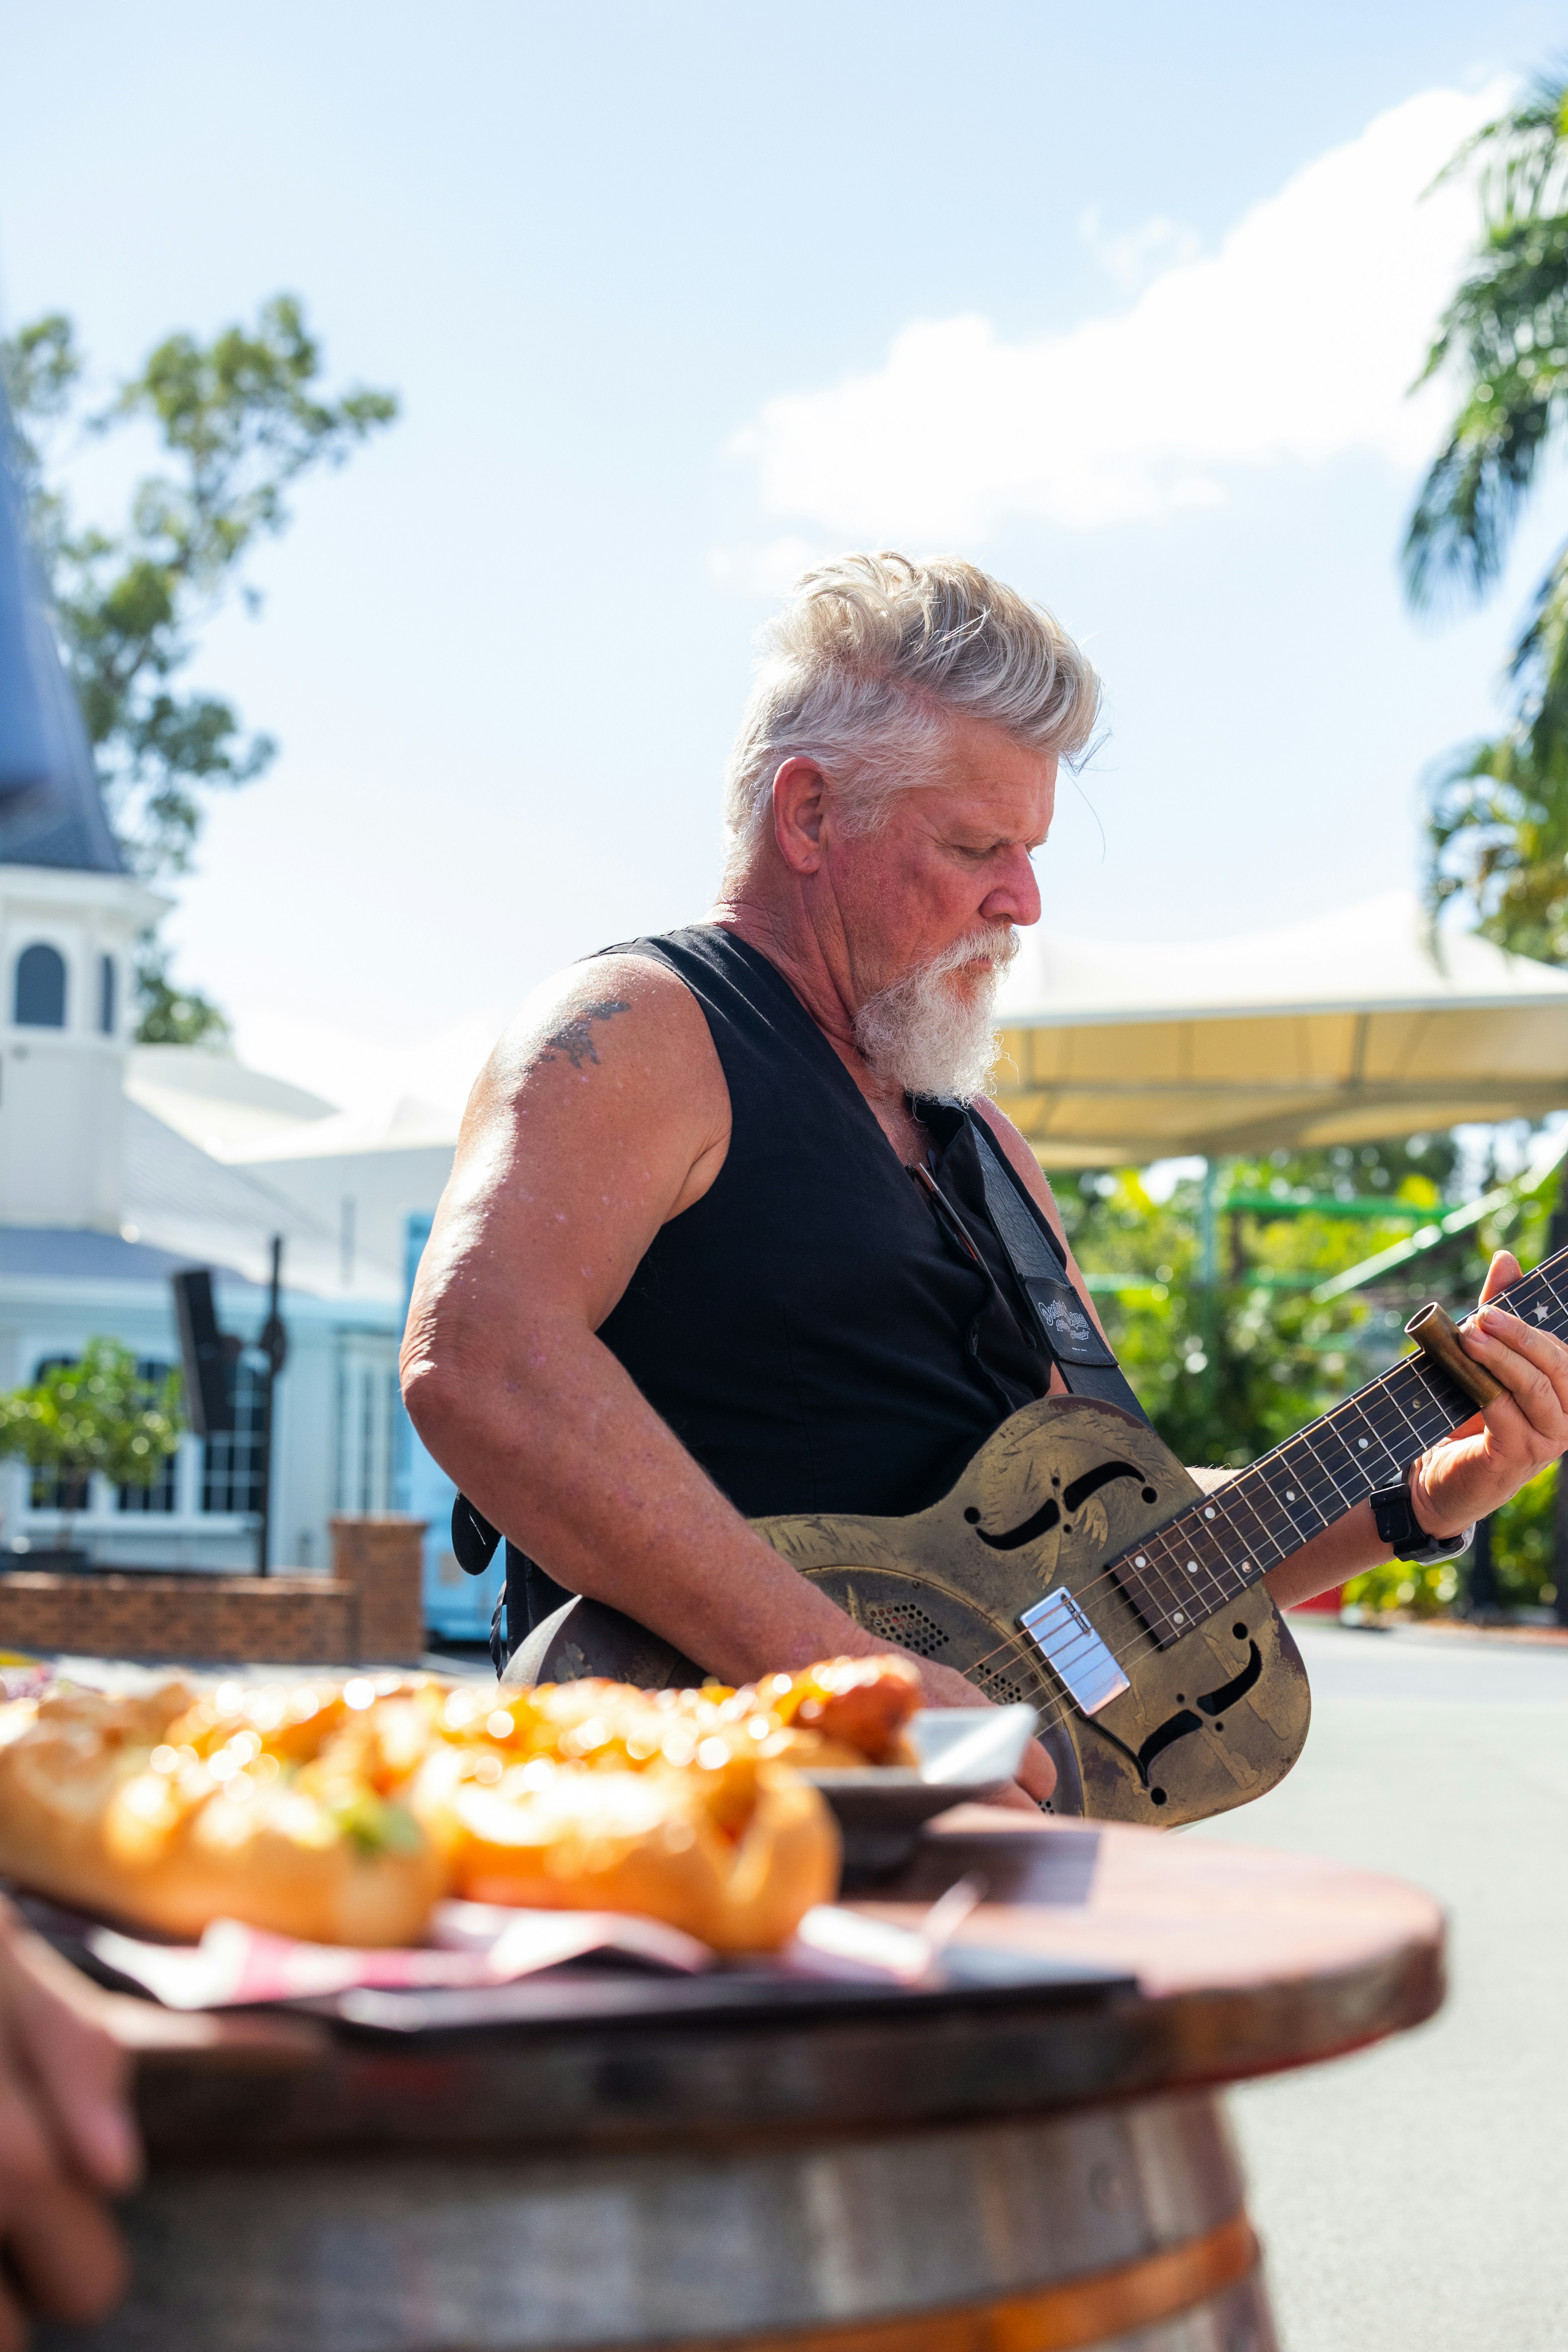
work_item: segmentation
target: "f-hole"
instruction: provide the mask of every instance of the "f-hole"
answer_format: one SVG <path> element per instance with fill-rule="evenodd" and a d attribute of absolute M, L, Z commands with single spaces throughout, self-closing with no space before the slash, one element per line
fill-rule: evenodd
<path fill-rule="evenodd" d="M 1058 1501 L 1052 1498 L 1047 1500 L 1030 1517 L 1011 1530 L 993 1535 L 978 1526 L 980 1512 L 973 1507 L 965 1510 L 963 1516 L 984 1543 L 993 1549 L 1005 1550 L 1020 1548 L 1055 1527 L 1062 1516 Z"/>
<path fill-rule="evenodd" d="M 1141 1481 L 1144 1475 L 1134 1465 L 1121 1460 L 1113 1460 L 1099 1465 L 1073 1481 L 1064 1491 L 1063 1501 L 1068 1514 L 1076 1513 L 1089 1497 L 1120 1476 Z M 1144 1485 L 1142 1493 L 1142 1501 L 1152 1505 L 1157 1498 L 1153 1486 Z"/>
<path fill-rule="evenodd" d="M 1195 1704 L 1209 1719 L 1216 1718 L 1254 1687 L 1261 1676 L 1263 1663 L 1256 1642 L 1249 1642 L 1248 1662 L 1237 1675 L 1215 1690 L 1197 1698 Z"/>
<path fill-rule="evenodd" d="M 1101 1488 L 1121 1476 L 1142 1482 L 1144 1475 L 1134 1465 L 1120 1459 L 1100 1465 L 1077 1478 L 1064 1490 L 1060 1507 L 1054 1498 L 1047 1500 L 1035 1513 L 1014 1528 L 993 1535 L 978 1526 L 980 1513 L 974 1507 L 964 1509 L 963 1517 L 988 1548 L 1005 1551 L 1020 1548 L 1057 1527 L 1064 1510 L 1069 1517 Z M 1142 1486 L 1142 1501 L 1150 1505 L 1157 1499 L 1155 1487 Z"/>
<path fill-rule="evenodd" d="M 1204 1717 L 1215 1721 L 1255 1686 L 1263 1673 L 1261 1656 L 1256 1642 L 1248 1642 L 1248 1661 L 1237 1675 L 1211 1692 L 1198 1696 L 1194 1703 L 1201 1714 L 1184 1706 L 1171 1715 L 1149 1735 L 1136 1752 L 1100 1724 L 1095 1727 L 1100 1735 L 1121 1749 L 1137 1769 L 1142 1785 L 1149 1790 L 1151 1768 L 1159 1756 L 1178 1741 L 1203 1728 Z M 1163 1792 L 1149 1791 L 1155 1802 L 1164 1802 Z"/>

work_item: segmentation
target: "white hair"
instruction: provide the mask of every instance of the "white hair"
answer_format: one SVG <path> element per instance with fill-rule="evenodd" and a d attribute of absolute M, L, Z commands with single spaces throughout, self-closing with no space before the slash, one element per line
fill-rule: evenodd
<path fill-rule="evenodd" d="M 991 723 L 1027 749 L 1072 760 L 1089 741 L 1100 707 L 1100 685 L 1090 663 L 1048 613 L 975 567 L 951 557 L 914 562 L 898 553 L 846 553 L 804 574 L 767 635 L 763 660 L 725 771 L 726 879 L 742 874 L 771 824 L 773 781 L 780 765 L 793 755 L 812 757 L 833 784 L 851 824 L 876 824 L 891 792 L 933 781 L 941 771 L 947 721 L 959 715 Z"/>

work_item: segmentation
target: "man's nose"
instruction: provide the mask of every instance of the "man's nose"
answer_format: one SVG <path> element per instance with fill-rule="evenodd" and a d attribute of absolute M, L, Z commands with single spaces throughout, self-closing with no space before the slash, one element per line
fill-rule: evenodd
<path fill-rule="evenodd" d="M 1004 877 L 994 883 L 978 911 L 986 921 L 1008 921 L 1026 928 L 1037 922 L 1043 908 L 1037 877 L 1028 852 L 1021 847 L 1008 853 Z"/>

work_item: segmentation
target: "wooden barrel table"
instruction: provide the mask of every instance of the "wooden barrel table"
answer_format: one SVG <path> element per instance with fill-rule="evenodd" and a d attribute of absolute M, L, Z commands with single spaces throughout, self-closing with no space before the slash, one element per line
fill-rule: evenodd
<path fill-rule="evenodd" d="M 126 2208 L 136 2283 L 121 2311 L 97 2328 L 40 2330 L 47 2352 L 1271 2352 L 1277 2338 L 1219 2092 L 1224 2084 L 1332 2057 L 1421 2021 L 1441 2001 L 1441 1917 L 1414 1889 L 1308 1860 L 1115 1828 L 966 1809 L 933 1826 L 897 1884 L 858 1911 L 903 1926 L 964 1874 L 986 1890 L 954 1941 L 948 1980 L 921 1991 L 728 1975 L 687 1980 L 578 1970 L 480 1995 L 346 1995 L 333 2018 L 287 2021 L 213 2048 L 159 2048 L 183 2030 L 151 2021 L 137 2074 L 150 2177 Z"/>

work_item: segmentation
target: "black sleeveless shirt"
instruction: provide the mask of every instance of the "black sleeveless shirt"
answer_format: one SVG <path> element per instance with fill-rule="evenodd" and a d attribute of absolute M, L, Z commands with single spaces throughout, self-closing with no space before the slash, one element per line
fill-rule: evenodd
<path fill-rule="evenodd" d="M 984 1438 L 1014 1410 L 1047 1391 L 1051 1369 L 986 1211 L 979 1153 L 968 1118 L 956 1106 L 921 1099 L 913 1107 L 934 1140 L 933 1167 L 941 1204 L 900 1160 L 848 1072 L 780 971 L 760 952 L 726 930 L 702 924 L 605 951 L 646 956 L 676 972 L 703 1009 L 729 1090 L 732 1129 L 722 1168 L 706 1195 L 660 1230 L 599 1334 L 648 1401 L 733 1504 L 748 1517 L 802 1512 L 911 1513 L 942 1497 Z"/>

